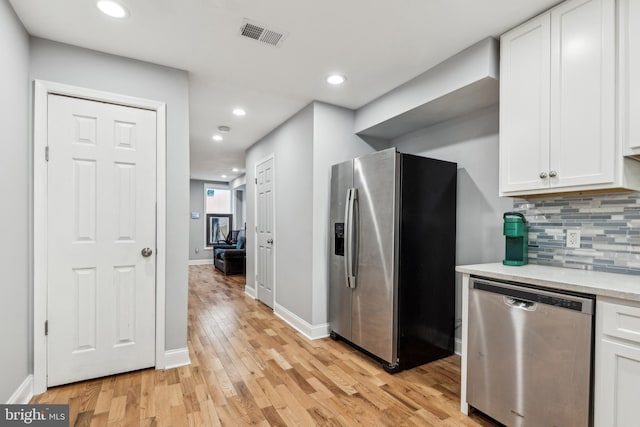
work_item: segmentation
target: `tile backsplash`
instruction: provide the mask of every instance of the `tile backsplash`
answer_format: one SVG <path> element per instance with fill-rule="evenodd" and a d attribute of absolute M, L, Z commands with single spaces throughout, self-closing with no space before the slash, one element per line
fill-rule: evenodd
<path fill-rule="evenodd" d="M 617 273 L 640 275 L 640 192 L 596 195 L 522 199 L 514 201 L 514 211 L 523 213 L 529 223 L 529 263 L 540 264 L 571 268 L 603 271 Z M 580 229 L 581 239 L 581 247 L 574 249 L 566 247 L 566 229 Z"/>

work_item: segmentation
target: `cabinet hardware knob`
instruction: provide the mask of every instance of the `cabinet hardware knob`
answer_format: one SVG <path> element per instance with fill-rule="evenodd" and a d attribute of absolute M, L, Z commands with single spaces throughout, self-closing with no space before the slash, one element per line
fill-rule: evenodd
<path fill-rule="evenodd" d="M 543 179 L 547 178 L 547 173 L 545 172 L 541 172 L 539 175 L 540 178 Z"/>
<path fill-rule="evenodd" d="M 553 178 L 557 176 L 557 172 L 552 170 L 552 171 L 549 172 L 549 177 Z"/>

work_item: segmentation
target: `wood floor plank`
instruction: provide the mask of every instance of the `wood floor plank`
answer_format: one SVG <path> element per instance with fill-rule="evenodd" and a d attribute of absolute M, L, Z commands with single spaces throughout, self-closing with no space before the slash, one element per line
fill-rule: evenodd
<path fill-rule="evenodd" d="M 418 426 L 493 427 L 493 422 L 478 414 L 467 417 L 459 412 L 460 375 L 460 357 L 453 356 L 394 375 L 384 372 L 378 363 L 342 342 L 329 339 L 309 340 L 273 314 L 268 307 L 244 294 L 244 276 L 223 276 L 207 265 L 190 267 L 187 341 L 192 365 L 164 371 L 150 369 L 53 388 L 32 399 L 32 403 L 65 403 L 70 405 L 71 424 L 85 427 L 244 426 Z"/>

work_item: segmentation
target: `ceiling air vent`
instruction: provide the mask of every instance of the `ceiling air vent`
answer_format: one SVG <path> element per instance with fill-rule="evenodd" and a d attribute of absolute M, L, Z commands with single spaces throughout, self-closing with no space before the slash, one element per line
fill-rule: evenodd
<path fill-rule="evenodd" d="M 284 40 L 288 34 L 284 32 L 268 28 L 264 25 L 244 19 L 240 29 L 240 35 L 272 46 L 278 47 Z"/>

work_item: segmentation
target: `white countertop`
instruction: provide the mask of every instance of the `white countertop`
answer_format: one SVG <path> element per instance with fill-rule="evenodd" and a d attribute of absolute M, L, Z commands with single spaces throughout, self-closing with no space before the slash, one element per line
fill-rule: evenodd
<path fill-rule="evenodd" d="M 511 281 L 551 288 L 591 294 L 627 300 L 640 301 L 640 276 L 620 274 L 546 266 L 530 264 L 523 266 L 506 266 L 501 263 L 490 263 L 486 264 L 456 266 L 456 271 L 467 274 L 502 280 Z"/>

